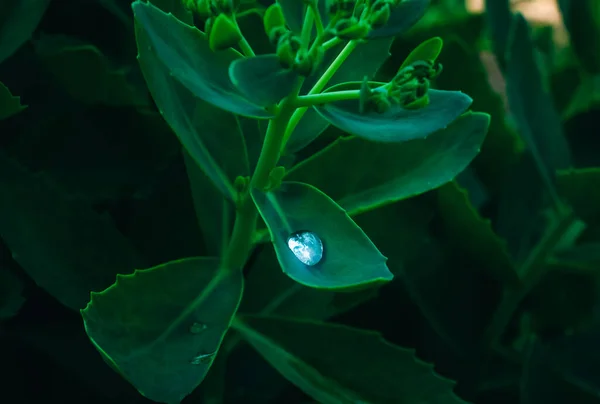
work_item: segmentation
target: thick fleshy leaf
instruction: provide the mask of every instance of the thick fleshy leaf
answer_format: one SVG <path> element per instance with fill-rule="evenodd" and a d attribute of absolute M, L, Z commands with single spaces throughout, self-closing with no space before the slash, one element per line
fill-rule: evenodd
<path fill-rule="evenodd" d="M 242 57 L 239 53 L 232 49 L 214 52 L 210 49 L 207 35 L 192 26 L 186 24 L 149 3 L 136 0 L 132 5 L 135 18 L 139 57 L 143 73 L 151 90 L 154 86 L 150 69 L 159 70 L 172 77 L 197 97 L 217 107 L 239 115 L 261 118 L 269 118 L 273 116 L 260 106 L 246 99 L 232 83 L 228 73 L 229 66 L 234 61 Z M 152 64 L 145 63 L 144 60 L 153 60 Z"/>
<path fill-rule="evenodd" d="M 373 288 L 352 292 L 337 292 L 307 287 L 296 282 L 281 272 L 275 252 L 271 245 L 265 245 L 250 268 L 250 272 L 245 281 L 244 295 L 240 308 L 240 313 L 251 314 L 274 314 L 299 319 L 323 320 L 345 312 L 377 296 L 378 288 Z M 265 288 L 266 283 L 269 287 Z"/>
<path fill-rule="evenodd" d="M 98 48 L 90 44 L 83 44 L 76 40 L 62 35 L 44 35 L 41 39 L 34 42 L 37 55 L 55 78 L 70 96 L 79 101 L 90 104 L 101 104 L 113 106 L 134 106 L 138 107 L 148 105 L 147 97 L 130 83 L 125 69 L 116 69 L 111 67 L 108 59 Z"/>
<path fill-rule="evenodd" d="M 20 279 L 16 277 L 13 273 L 0 267 L 0 321 L 11 318 L 16 315 L 26 299 L 22 295 L 23 285 Z"/>
<path fill-rule="evenodd" d="M 536 58 L 536 50 L 532 37 L 531 28 L 522 14 L 516 14 L 513 19 L 513 28 L 507 56 L 506 78 L 507 82 L 507 93 L 511 111 L 514 116 L 518 129 L 533 157 L 543 178 L 547 178 L 546 183 L 552 183 L 555 170 L 569 168 L 571 159 L 570 148 L 564 135 L 560 118 L 550 95 L 544 86 L 542 73 Z"/>
<path fill-rule="evenodd" d="M 246 58 L 238 59 L 231 63 L 229 70 L 229 74 L 233 83 L 245 97 L 258 105 L 265 106 L 273 105 L 289 95 L 296 85 L 298 76 L 298 73 L 291 69 L 284 69 L 281 64 L 277 55 L 269 54 Z"/>
<path fill-rule="evenodd" d="M 378 70 L 390 55 L 390 47 L 394 38 L 359 43 L 354 50 L 334 75 L 328 83 L 331 86 L 364 77 L 373 78 Z M 314 109 L 310 108 L 306 112 L 304 116 L 290 137 L 285 146 L 285 153 L 290 154 L 296 152 L 309 144 L 328 128 L 329 122 L 320 116 Z M 308 93 L 327 68 L 347 44 L 343 43 L 333 48 L 326 53 L 320 70 L 306 79 L 302 89 L 302 94 Z"/>
<path fill-rule="evenodd" d="M 5 119 L 14 115 L 18 113 L 27 108 L 27 106 L 21 104 L 19 96 L 13 96 L 9 89 L 2 83 L 0 81 L 0 120 Z"/>
<path fill-rule="evenodd" d="M 89 292 L 102 290 L 111 285 L 117 273 L 131 273 L 142 261 L 128 240 L 121 234 L 108 217 L 99 215 L 90 207 L 79 202 L 67 199 L 63 192 L 40 175 L 34 176 L 4 156 L 0 156 L 0 235 L 12 253 L 15 260 L 35 282 L 67 307 L 76 310 L 84 308 L 89 299 Z"/>
<path fill-rule="evenodd" d="M 43 16 L 51 0 L 3 0 L 0 4 L 0 63 L 9 57 L 30 38 Z"/>
<path fill-rule="evenodd" d="M 312 322 L 265 316 L 241 316 L 235 319 L 233 326 L 262 356 L 286 378 L 319 403 L 327 404 L 382 403 L 427 403 L 466 404 L 453 393 L 454 382 L 437 375 L 431 365 L 417 359 L 413 350 L 391 345 L 377 333 L 335 324 Z"/>
<path fill-rule="evenodd" d="M 416 47 L 407 57 L 402 64 L 399 69 L 400 70 L 416 62 L 420 61 L 424 61 L 435 62 L 442 50 L 443 46 L 443 40 L 439 37 L 433 37 L 423 42 Z"/>
<path fill-rule="evenodd" d="M 309 287 L 333 290 L 356 288 L 392 280 L 393 276 L 386 266 L 386 260 L 360 228 L 356 225 L 343 209 L 326 195 L 313 186 L 297 182 L 284 182 L 279 189 L 267 192 L 253 191 L 252 195 L 257 207 L 269 230 L 282 271 L 297 282 Z M 309 244 L 306 250 L 313 265 L 304 264 L 288 246 L 288 239 L 298 232 L 310 232 L 320 240 L 322 249 Z"/>
<path fill-rule="evenodd" d="M 399 105 L 393 105 L 386 111 L 380 114 L 376 111 L 360 112 L 360 100 L 341 101 L 314 107 L 320 115 L 333 125 L 346 132 L 373 141 L 391 143 L 425 138 L 432 133 L 444 128 L 465 112 L 472 102 L 470 96 L 458 91 L 451 91 L 429 90 L 429 105 L 419 109 L 406 109 Z M 326 91 L 359 90 L 362 83 L 353 82 L 340 84 L 330 88 Z M 373 86 L 378 86 L 382 83 L 372 83 Z"/>
<path fill-rule="evenodd" d="M 516 285 L 520 279 L 508 254 L 505 241 L 499 238 L 493 231 L 490 220 L 482 218 L 472 205 L 467 191 L 459 186 L 457 182 L 453 182 L 445 185 L 438 190 L 438 206 L 449 238 L 457 250 L 461 250 L 468 254 L 475 262 L 479 263 L 481 268 L 489 272 L 491 276 L 508 285 Z"/>
<path fill-rule="evenodd" d="M 228 274 L 219 270 L 219 258 L 193 257 L 170 262 L 148 269 L 135 271 L 133 275 L 117 276 L 116 283 L 101 293 L 92 293 L 90 302 L 82 313 L 86 331 L 92 342 L 105 359 L 143 395 L 152 400 L 166 404 L 178 403 L 201 383 L 210 368 L 239 303 L 243 285 L 242 273 L 238 272 Z"/>
<path fill-rule="evenodd" d="M 235 193 L 232 183 L 238 175 L 248 175 L 248 163 L 244 141 L 241 131 L 238 118 L 229 112 L 203 100 L 202 96 L 198 98 L 171 75 L 167 66 L 161 62 L 156 53 L 144 50 L 155 47 L 149 41 L 151 37 L 143 33 L 141 25 L 137 24 L 139 54 L 138 58 L 151 93 L 164 118 L 175 133 L 189 154 L 226 198 L 233 200 Z M 136 2 L 133 7 L 144 17 L 162 15 L 174 24 L 183 24 L 150 5 Z M 200 35 L 200 31 L 193 31 Z"/>
<path fill-rule="evenodd" d="M 308 182 L 320 189 L 336 201 L 352 215 L 426 192 L 450 181 L 466 168 L 477 155 L 485 138 L 490 118 L 487 114 L 469 112 L 460 117 L 447 128 L 439 131 L 426 138 L 403 143 L 379 143 L 356 137 L 342 138 L 338 140 L 293 168 L 287 173 L 286 180 Z M 338 170 L 341 165 L 346 166 L 342 176 Z"/>
<path fill-rule="evenodd" d="M 598 51 L 600 48 L 600 3 L 596 0 L 557 0 L 565 26 L 569 34 L 571 45 L 583 67 L 591 74 L 595 75 L 600 74 L 600 55 Z"/>
<path fill-rule="evenodd" d="M 400 35 L 407 31 L 419 21 L 424 15 L 430 4 L 430 0 L 402 0 L 397 6 L 393 8 L 389 19 L 385 26 L 373 30 L 369 33 L 368 38 L 371 39 L 389 37 L 395 37 Z"/>
<path fill-rule="evenodd" d="M 557 182 L 559 194 L 570 204 L 578 215 L 587 222 L 591 224 L 600 223 L 600 167 L 566 170 L 557 171 Z"/>

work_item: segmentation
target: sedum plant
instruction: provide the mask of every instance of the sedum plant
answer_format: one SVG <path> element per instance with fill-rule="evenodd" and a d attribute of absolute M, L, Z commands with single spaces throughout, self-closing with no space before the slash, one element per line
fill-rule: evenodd
<path fill-rule="evenodd" d="M 139 64 L 155 105 L 184 148 L 189 178 L 197 200 L 207 196 L 210 188 L 218 192 L 223 203 L 212 211 L 223 225 L 211 233 L 212 256 L 188 257 L 118 276 L 115 284 L 100 292 L 92 292 L 88 306 L 81 312 L 88 337 L 106 361 L 148 399 L 169 404 L 178 403 L 204 380 L 215 361 L 227 356 L 241 341 L 247 342 L 289 381 L 320 403 L 371 403 L 464 402 L 452 393 L 453 383 L 435 374 L 429 365 L 416 359 L 412 350 L 390 345 L 375 333 L 323 321 L 335 313 L 324 314 L 321 305 L 311 301 L 311 315 L 295 318 L 272 315 L 273 310 L 297 291 L 315 290 L 329 300 L 343 291 L 348 301 L 338 310 L 358 304 L 376 288 L 395 279 L 382 254 L 352 217 L 427 192 L 451 181 L 472 162 L 484 140 L 490 116 L 468 110 L 473 100 L 462 92 L 433 89 L 432 82 L 443 71 L 437 59 L 443 49 L 440 37 L 424 41 L 409 54 L 390 81 L 380 81 L 375 74 L 388 57 L 393 39 L 410 29 L 426 12 L 429 0 L 279 0 L 261 11 L 262 23 L 244 32 L 239 21 L 259 8 L 250 0 L 187 0 L 182 3 L 136 1 L 132 3 Z M 261 243 L 271 243 L 281 270 L 297 286 L 269 302 L 261 313 L 238 313 L 244 294 L 245 268 L 255 246 Z M 294 157 L 332 125 L 343 135 L 317 153 L 298 162 Z M 319 187 L 319 170 L 342 177 L 359 173 L 355 181 Z M 349 156 L 356 171 L 333 173 L 328 161 L 335 155 Z M 256 294 L 273 286 L 268 281 L 248 291 Z M 2 172 L 21 176 L 19 169 L 7 163 Z M 74 308 L 79 296 L 61 302 Z M 264 44 L 255 38 L 258 31 L 264 32 Z M 118 245 L 118 235 L 104 235 Z M 253 45 L 271 49 L 259 54 Z M 375 357 L 378 369 L 368 368 Z M 378 166 L 370 164 L 377 155 Z"/>
<path fill-rule="evenodd" d="M 430 89 L 431 83 L 442 70 L 436 60 L 443 47 L 439 37 L 426 41 L 409 54 L 391 81 L 375 81 L 376 72 L 389 55 L 390 43 L 424 16 L 429 0 L 279 0 L 265 9 L 261 25 L 244 32 L 238 21 L 253 5 L 239 0 L 188 0 L 168 8 L 141 1 L 132 3 L 140 66 L 154 102 L 185 150 L 192 188 L 206 177 L 223 197 L 223 225 L 214 256 L 185 258 L 117 277 L 117 282 L 104 291 L 95 293 L 82 313 L 87 335 L 106 361 L 150 400 L 171 404 L 179 402 L 202 382 L 218 355 L 227 355 L 235 345 L 244 339 L 287 379 L 321 403 L 394 402 L 419 402 L 442 399 L 446 402 L 463 402 L 452 393 L 452 383 L 434 374 L 429 366 L 416 360 L 410 350 L 389 345 L 374 333 L 327 323 L 263 315 L 237 314 L 244 290 L 244 266 L 257 243 L 271 242 L 282 271 L 301 288 L 349 293 L 351 299 L 394 279 L 383 256 L 351 216 L 431 190 L 454 179 L 475 157 L 487 131 L 489 116 L 467 111 L 473 100 L 461 92 Z M 341 189 L 330 195 L 305 180 L 309 172 L 325 164 L 330 153 L 348 153 L 364 171 L 353 189 Z M 316 139 L 330 125 L 347 134 L 321 152 L 292 165 L 294 154 Z M 384 357 L 387 364 L 381 380 L 366 382 L 370 356 Z M 257 54 L 246 35 L 264 30 L 271 53 Z M 380 166 L 361 166 L 361 154 L 355 150 L 381 155 Z M 434 154 L 448 154 L 439 166 L 428 166 L 427 160 Z M 349 372 L 344 361 L 355 362 L 362 372 Z M 225 347 L 221 346 L 230 329 L 235 330 Z M 230 210 L 234 215 L 232 227 L 226 219 Z M 194 18 L 204 26 L 202 31 L 193 24 Z"/>

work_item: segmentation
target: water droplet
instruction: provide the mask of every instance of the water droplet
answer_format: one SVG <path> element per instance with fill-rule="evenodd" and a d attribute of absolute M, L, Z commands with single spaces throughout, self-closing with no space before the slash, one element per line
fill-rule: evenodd
<path fill-rule="evenodd" d="M 190 362 L 191 364 L 196 365 L 205 364 L 210 363 L 211 360 L 214 355 L 214 353 L 209 353 L 207 354 L 200 354 L 193 358 Z"/>
<path fill-rule="evenodd" d="M 191 333 L 196 334 L 200 333 L 208 328 L 208 326 L 207 325 L 202 323 L 195 322 L 190 326 L 189 330 Z"/>
<path fill-rule="evenodd" d="M 320 238 L 315 233 L 307 231 L 301 231 L 291 234 L 287 241 L 288 247 L 301 262 L 308 266 L 313 266 L 320 262 L 323 256 L 323 244 Z"/>

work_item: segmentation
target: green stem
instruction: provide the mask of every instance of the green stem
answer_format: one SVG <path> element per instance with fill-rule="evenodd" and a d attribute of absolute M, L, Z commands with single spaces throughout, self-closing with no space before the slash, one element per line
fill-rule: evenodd
<path fill-rule="evenodd" d="M 314 21 L 314 16 L 312 11 L 310 8 L 305 11 L 304 21 L 301 34 L 301 45 L 305 51 L 309 47 Z"/>
<path fill-rule="evenodd" d="M 328 40 L 323 43 L 322 48 L 323 46 L 323 51 L 325 52 L 343 42 L 342 40 L 337 37 L 335 37 L 333 38 Z"/>
<path fill-rule="evenodd" d="M 358 44 L 358 42 L 353 40 L 347 44 L 309 92 L 308 95 L 312 95 L 320 93 L 338 70 L 354 50 Z M 296 110 L 291 117 L 285 133 L 282 145 L 282 149 L 306 112 L 308 108 L 304 107 Z"/>
<path fill-rule="evenodd" d="M 309 7 L 313 15 L 318 37 L 320 37 L 324 35 L 324 27 L 320 13 L 318 7 L 318 2 L 319 1 L 315 0 L 309 3 Z M 323 1 L 325 0 L 320 0 Z"/>
<path fill-rule="evenodd" d="M 242 270 L 253 247 L 254 235 L 258 218 L 258 213 L 250 194 L 250 188 L 264 189 L 268 185 L 270 172 L 279 162 L 282 139 L 289 120 L 295 109 L 294 103 L 301 87 L 303 80 L 299 79 L 295 89 L 292 94 L 284 99 L 279 106 L 275 117 L 270 121 L 257 165 L 250 182 L 248 189 L 239 196 L 235 222 L 230 242 L 223 260 L 222 271 L 235 271 Z"/>
<path fill-rule="evenodd" d="M 521 272 L 521 280 L 517 286 L 507 288 L 504 293 L 500 302 L 484 335 L 484 344 L 489 348 L 493 348 L 499 343 L 508 325 L 524 299 L 545 275 L 548 267 L 547 261 L 564 235 L 570 228 L 576 219 L 575 215 L 569 210 L 561 209 L 560 213 L 561 217 L 544 236 L 533 250 L 523 265 Z"/>
<path fill-rule="evenodd" d="M 237 20 L 234 15 L 234 20 L 233 20 L 237 28 L 240 32 L 242 35 L 242 37 L 238 44 L 243 55 L 247 57 L 252 57 L 256 56 L 254 51 L 241 31 L 238 24 Z"/>
<path fill-rule="evenodd" d="M 308 107 L 325 104 L 338 101 L 360 99 L 360 90 L 345 90 L 343 91 L 336 91 L 311 95 L 299 96 L 295 102 L 295 106 L 299 108 L 304 107 Z"/>

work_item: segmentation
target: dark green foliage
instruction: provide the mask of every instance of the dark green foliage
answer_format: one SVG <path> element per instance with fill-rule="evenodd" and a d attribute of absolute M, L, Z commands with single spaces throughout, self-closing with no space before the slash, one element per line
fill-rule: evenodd
<path fill-rule="evenodd" d="M 462 1 L 396 0 L 134 0 L 9 0 L 0 5 L 0 347 L 4 369 L 1 402 L 174 403 L 477 404 L 598 404 L 598 352 L 600 289 L 600 142 L 598 138 L 598 9 L 594 0 L 558 2 L 571 43 L 554 42 L 554 28 L 514 13 L 513 1 L 488 1 L 485 14 L 468 14 Z"/>

